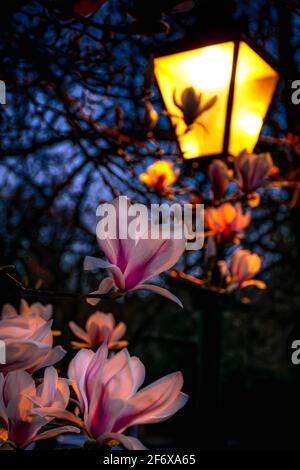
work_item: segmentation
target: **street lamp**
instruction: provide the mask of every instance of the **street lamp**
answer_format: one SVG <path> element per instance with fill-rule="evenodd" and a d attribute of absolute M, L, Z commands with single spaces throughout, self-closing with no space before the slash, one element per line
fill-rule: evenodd
<path fill-rule="evenodd" d="M 185 159 L 207 156 L 225 156 L 229 154 L 235 156 L 242 150 L 253 151 L 258 139 L 279 78 L 278 73 L 268 58 L 263 55 L 245 37 L 231 38 L 206 45 L 194 44 L 189 49 L 185 46 L 175 53 L 168 53 L 154 58 L 155 74 L 163 100 L 177 137 L 180 149 Z M 189 123 L 195 117 L 194 121 Z"/>

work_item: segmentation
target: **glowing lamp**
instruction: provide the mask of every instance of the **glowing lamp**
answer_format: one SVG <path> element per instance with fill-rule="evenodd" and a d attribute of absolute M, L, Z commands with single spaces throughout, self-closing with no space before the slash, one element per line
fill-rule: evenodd
<path fill-rule="evenodd" d="M 156 57 L 154 61 L 156 78 L 167 112 L 174 127 L 179 146 L 184 158 L 189 159 L 206 156 L 226 155 L 230 154 L 236 156 L 241 150 L 245 149 L 249 152 L 253 151 L 259 137 L 270 104 L 280 76 L 269 60 L 264 57 L 244 38 L 235 38 L 223 42 L 219 42 L 201 47 L 195 47 L 175 53 L 168 53 L 162 56 Z"/>

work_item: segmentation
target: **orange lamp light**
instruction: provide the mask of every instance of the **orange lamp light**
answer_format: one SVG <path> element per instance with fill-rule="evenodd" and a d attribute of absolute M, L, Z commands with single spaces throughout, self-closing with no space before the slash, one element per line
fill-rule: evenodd
<path fill-rule="evenodd" d="M 156 57 L 154 61 L 156 78 L 169 116 L 175 130 L 180 149 L 185 159 L 191 159 L 204 156 L 226 155 L 230 154 L 236 156 L 241 150 L 245 149 L 249 152 L 253 151 L 258 139 L 269 107 L 279 79 L 279 75 L 270 61 L 261 56 L 245 38 L 239 38 Z M 191 125 L 189 118 L 197 116 Z"/>

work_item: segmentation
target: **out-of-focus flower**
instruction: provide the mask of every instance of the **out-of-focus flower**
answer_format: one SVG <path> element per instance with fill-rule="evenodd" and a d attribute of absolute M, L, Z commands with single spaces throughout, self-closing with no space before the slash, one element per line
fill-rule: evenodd
<path fill-rule="evenodd" d="M 54 364 L 61 360 L 66 353 L 60 345 L 53 348 L 53 336 L 51 330 L 52 320 L 46 321 L 42 316 L 49 316 L 49 311 L 45 312 L 40 304 L 33 304 L 33 306 L 29 307 L 23 303 L 23 309 L 21 315 L 15 315 L 15 310 L 11 305 L 6 305 L 2 312 L 2 317 L 0 321 L 0 340 L 4 341 L 6 349 L 6 364 L 0 364 L 0 372 L 5 373 L 15 370 L 26 370 L 32 373 L 37 370 Z M 29 313 L 28 309 L 32 309 L 32 313 Z"/>
<path fill-rule="evenodd" d="M 180 172 L 178 168 L 174 170 L 173 162 L 163 160 L 159 160 L 154 163 L 148 167 L 146 172 L 141 174 L 139 178 L 144 184 L 154 189 L 159 192 L 165 192 L 169 186 L 176 182 L 179 176 Z"/>
<path fill-rule="evenodd" d="M 69 366 L 68 374 L 79 402 L 80 409 L 83 415 L 83 421 L 69 412 L 59 411 L 53 415 L 59 418 L 66 419 L 75 424 L 82 427 L 88 435 L 99 443 L 107 443 L 112 440 L 117 440 L 125 447 L 131 450 L 140 450 L 145 448 L 137 438 L 122 435 L 124 431 L 132 425 L 156 423 L 166 420 L 184 406 L 188 397 L 181 390 L 183 383 L 183 377 L 179 371 L 166 376 L 139 391 L 145 377 L 145 367 L 138 358 L 130 356 L 126 348 L 108 359 L 108 348 L 103 344 L 96 353 L 85 349 L 79 351 Z M 47 415 L 51 410 L 46 409 L 39 412 Z"/>
<path fill-rule="evenodd" d="M 151 137 L 152 136 L 152 132 L 156 125 L 158 120 L 158 114 L 150 102 L 147 101 L 145 104 L 145 109 L 143 121 L 144 127 L 145 133 L 146 131 L 147 136 Z"/>
<path fill-rule="evenodd" d="M 243 213 L 241 204 L 238 202 L 235 206 L 230 203 L 225 203 L 216 208 L 210 207 L 205 211 L 205 223 L 211 235 L 214 235 L 217 243 L 227 243 L 237 241 L 238 237 L 243 230 L 249 225 L 251 217 L 249 212 Z"/>
<path fill-rule="evenodd" d="M 114 239 L 106 235 L 102 238 L 98 238 L 98 242 L 108 261 L 100 260 L 102 259 L 86 256 L 84 263 L 85 270 L 106 269 L 110 271 L 112 277 L 107 277 L 101 282 L 97 291 L 92 292 L 92 294 L 101 295 L 105 294 L 115 287 L 119 289 L 121 293 L 126 291 L 147 290 L 154 292 L 166 297 L 182 306 L 178 298 L 165 289 L 155 285 L 143 283 L 148 279 L 157 275 L 169 269 L 174 266 L 182 254 L 185 248 L 186 240 L 183 233 L 181 238 L 175 238 L 171 228 L 169 239 L 161 237 L 157 238 L 151 238 L 151 224 L 148 223 L 144 233 L 136 229 L 135 237 L 133 238 L 127 234 L 127 238 L 120 237 L 120 234 L 124 228 L 124 219 L 128 228 L 132 221 L 129 216 L 128 211 L 130 204 L 126 198 L 126 203 L 127 207 L 119 209 L 120 202 L 120 198 L 117 198 L 112 202 L 115 209 L 113 215 L 109 214 L 108 219 L 108 224 L 111 217 L 111 225 L 116 227 L 116 233 Z M 99 298 L 93 298 L 89 297 L 88 302 L 93 305 L 99 303 Z"/>
<path fill-rule="evenodd" d="M 45 306 L 38 302 L 34 303 L 30 305 L 23 299 L 21 299 L 20 304 L 20 312 L 19 314 L 15 308 L 10 304 L 5 304 L 2 309 L 1 318 L 4 319 L 19 317 L 20 314 L 22 317 L 27 318 L 33 315 L 36 315 L 40 317 L 44 320 L 47 321 L 51 319 L 53 311 L 52 305 L 50 304 L 45 305 Z"/>
<path fill-rule="evenodd" d="M 75 0 L 75 1 L 72 8 L 73 8 L 73 12 L 83 17 L 88 17 L 95 13 L 107 0 Z"/>
<path fill-rule="evenodd" d="M 271 172 L 273 167 L 273 163 L 271 155 L 268 153 L 254 154 L 250 154 L 243 150 L 235 160 L 235 167 L 238 178 L 239 184 L 242 190 L 246 192 L 250 192 L 253 191 L 264 184 Z"/>
<path fill-rule="evenodd" d="M 228 166 L 221 160 L 216 159 L 209 165 L 208 174 L 210 181 L 212 185 L 212 190 L 215 201 L 221 199 L 225 193 L 229 184 Z"/>
<path fill-rule="evenodd" d="M 224 261 L 219 264 L 222 275 L 227 278 L 227 284 L 232 288 L 243 288 L 252 285 L 258 287 L 256 288 L 264 289 L 266 286 L 264 282 L 260 280 L 253 279 L 258 273 L 260 269 L 261 265 L 261 258 L 256 254 L 244 249 L 239 249 L 232 254 L 229 260 L 229 268 Z"/>
<path fill-rule="evenodd" d="M 177 101 L 176 94 L 176 90 L 174 90 L 173 95 L 173 101 L 177 108 L 179 108 L 183 115 L 184 122 L 188 128 L 205 112 L 214 106 L 217 100 L 217 96 L 212 97 L 209 101 L 202 105 L 202 93 L 197 94 L 196 90 L 192 87 L 187 87 L 182 93 L 180 98 L 180 102 Z"/>
<path fill-rule="evenodd" d="M 69 400 L 69 389 L 68 380 L 59 378 L 57 372 L 52 366 L 45 370 L 43 381 L 36 387 L 35 383 L 30 374 L 24 371 L 16 371 L 10 372 L 5 376 L 0 372 L 0 417 L 4 427 L 1 431 L 0 440 L 0 446 L 4 444 L 9 444 L 14 448 L 23 449 L 33 442 L 44 439 L 50 438 L 66 432 L 79 432 L 79 429 L 72 426 L 64 426 L 43 430 L 42 428 L 53 420 L 53 416 L 40 416 L 35 414 L 35 410 L 47 408 L 54 413 L 58 410 L 64 410 L 68 404 Z"/>
<path fill-rule="evenodd" d="M 126 331 L 126 326 L 124 322 L 121 322 L 115 325 L 115 319 L 111 313 L 97 312 L 96 312 L 88 318 L 86 325 L 86 331 L 79 327 L 76 323 L 72 322 L 69 323 L 70 328 L 74 334 L 84 342 L 72 342 L 73 345 L 79 347 L 86 347 L 94 349 L 98 349 L 103 343 L 107 345 L 109 349 L 118 349 L 128 346 L 128 341 L 120 340 Z"/>

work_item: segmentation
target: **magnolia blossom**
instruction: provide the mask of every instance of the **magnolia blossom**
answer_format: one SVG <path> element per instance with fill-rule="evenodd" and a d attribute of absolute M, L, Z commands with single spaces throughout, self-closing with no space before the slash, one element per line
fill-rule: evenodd
<path fill-rule="evenodd" d="M 84 347 L 88 347 L 94 349 L 98 349 L 103 343 L 107 345 L 109 349 L 112 349 L 126 347 L 128 343 L 127 341 L 120 341 L 120 338 L 126 333 L 126 326 L 124 322 L 121 322 L 115 325 L 115 319 L 111 313 L 108 314 L 98 311 L 89 317 L 86 324 L 86 331 L 79 327 L 76 323 L 72 322 L 69 323 L 70 328 L 74 334 L 84 342 L 72 342 L 73 346 Z"/>
<path fill-rule="evenodd" d="M 234 241 L 236 236 L 249 225 L 251 217 L 249 212 L 243 213 L 241 204 L 237 203 L 235 206 L 230 203 L 225 203 L 216 208 L 210 207 L 205 211 L 205 222 L 210 234 L 215 236 L 217 243 L 226 243 Z"/>
<path fill-rule="evenodd" d="M 73 12 L 83 17 L 88 17 L 96 12 L 107 0 L 75 0 L 74 4 L 73 5 Z"/>
<path fill-rule="evenodd" d="M 216 159 L 209 165 L 208 174 L 210 181 L 212 185 L 212 190 L 214 197 L 214 199 L 218 200 L 222 198 L 226 191 L 229 184 L 228 166 L 221 160 Z"/>
<path fill-rule="evenodd" d="M 262 289 L 266 287 L 265 283 L 260 280 L 253 279 L 259 271 L 261 266 L 261 259 L 256 253 L 252 253 L 248 250 L 244 249 L 239 249 L 232 254 L 229 261 L 229 265 L 228 269 L 225 262 L 220 262 L 219 264 L 222 274 L 227 277 L 228 283 L 231 288 L 243 288 L 252 285 Z"/>
<path fill-rule="evenodd" d="M 173 163 L 169 161 L 159 160 L 154 163 L 148 167 L 146 172 L 139 175 L 139 179 L 146 185 L 154 189 L 159 192 L 164 192 L 167 188 L 169 186 L 176 182 L 178 178 L 180 171 L 179 169 L 174 170 Z"/>
<path fill-rule="evenodd" d="M 45 305 L 45 306 L 38 302 L 34 303 L 30 305 L 22 298 L 20 302 L 20 307 L 19 314 L 13 306 L 9 304 L 4 304 L 2 311 L 2 318 L 5 319 L 18 317 L 20 315 L 25 318 L 27 318 L 33 315 L 36 315 L 40 317 L 44 320 L 47 321 L 51 319 L 53 311 L 52 305 L 50 304 Z"/>
<path fill-rule="evenodd" d="M 151 231 L 148 226 L 145 233 L 136 231 L 135 239 L 128 235 L 127 238 L 121 238 L 120 232 L 125 220 L 130 225 L 130 217 L 128 214 L 129 203 L 126 199 L 127 206 L 125 211 L 119 211 L 120 198 L 113 200 L 113 205 L 116 210 L 111 214 L 108 215 L 108 221 L 111 225 L 116 227 L 115 237 L 110 237 L 105 234 L 97 234 L 99 246 L 107 257 L 107 261 L 92 257 L 86 256 L 84 263 L 84 269 L 91 270 L 105 268 L 110 271 L 112 277 L 107 277 L 101 282 L 97 291 L 92 292 L 92 294 L 101 295 L 107 293 L 113 288 L 118 288 L 120 292 L 133 291 L 144 289 L 154 292 L 166 297 L 182 306 L 178 298 L 165 289 L 155 285 L 143 283 L 148 279 L 159 274 L 175 265 L 185 248 L 186 241 L 184 235 L 176 240 L 172 234 L 167 240 L 161 237 L 157 239 L 151 238 Z M 99 298 L 93 298 L 89 297 L 88 302 L 94 305 L 99 302 Z"/>
<path fill-rule="evenodd" d="M 58 378 L 57 372 L 52 366 L 45 370 L 44 377 L 41 383 L 37 387 L 30 374 L 24 371 L 16 371 L 10 372 L 5 376 L 0 372 L 0 418 L 4 426 L 0 431 L 0 445 L 8 444 L 14 448 L 25 448 L 31 443 L 43 439 L 53 437 L 66 432 L 79 432 L 78 428 L 71 426 L 64 426 L 47 430 L 43 430 L 44 426 L 52 421 L 54 417 L 44 416 L 39 416 L 35 411 L 46 407 L 54 413 L 58 410 L 65 410 L 69 400 L 69 387 L 67 379 Z"/>
<path fill-rule="evenodd" d="M 201 92 L 197 94 L 196 90 L 192 87 L 188 87 L 183 90 L 181 95 L 181 99 L 179 103 L 176 98 L 176 90 L 174 90 L 173 95 L 173 101 L 177 108 L 179 108 L 182 113 L 185 124 L 189 127 L 205 112 L 209 110 L 212 106 L 213 107 L 217 100 L 217 96 L 214 96 L 208 101 L 204 104 L 202 104 L 202 94 Z"/>
<path fill-rule="evenodd" d="M 244 151 L 235 159 L 235 167 L 238 177 L 239 184 L 242 190 L 246 192 L 250 192 L 253 191 L 264 184 L 267 178 L 270 174 L 273 167 L 273 163 L 271 155 L 269 153 L 253 154 L 249 154 Z"/>
<path fill-rule="evenodd" d="M 69 412 L 59 410 L 54 413 L 47 407 L 38 411 L 41 417 L 50 413 L 59 418 L 66 419 L 83 428 L 90 438 L 95 439 L 99 443 L 106 443 L 112 440 L 117 440 L 125 447 L 132 450 L 140 450 L 145 448 L 137 438 L 122 435 L 128 427 L 139 424 L 147 424 L 160 422 L 166 420 L 184 406 L 188 398 L 181 390 L 183 383 L 183 378 L 180 372 L 173 373 L 138 391 L 144 381 L 145 375 L 145 367 L 138 358 L 130 356 L 126 348 L 108 359 L 108 349 L 104 343 L 96 352 L 84 349 L 80 350 L 71 362 L 69 366 L 68 374 L 79 402 L 79 406 L 83 416 L 83 420 Z"/>
<path fill-rule="evenodd" d="M 5 373 L 14 370 L 26 370 L 32 373 L 41 368 L 54 364 L 62 359 L 65 354 L 65 352 L 61 346 L 57 346 L 53 348 L 53 336 L 51 330 L 52 320 L 46 320 L 42 317 L 49 315 L 49 311 L 47 312 L 40 310 L 38 314 L 38 309 L 43 307 L 39 304 L 34 304 L 30 308 L 24 301 L 21 305 L 21 314 L 17 315 L 15 309 L 10 305 L 5 305 L 3 309 L 0 324 L 0 340 L 4 341 L 6 349 L 6 364 L 0 364 L 0 372 Z"/>

